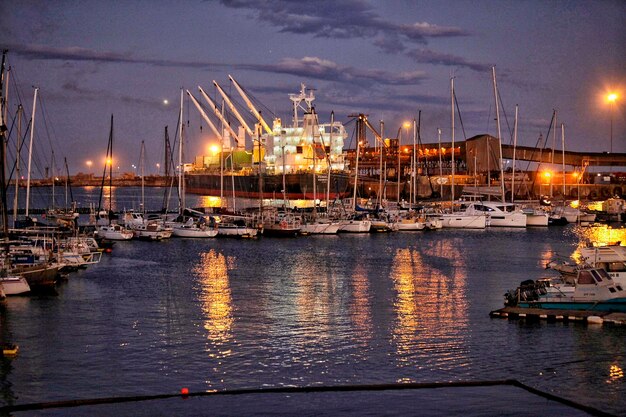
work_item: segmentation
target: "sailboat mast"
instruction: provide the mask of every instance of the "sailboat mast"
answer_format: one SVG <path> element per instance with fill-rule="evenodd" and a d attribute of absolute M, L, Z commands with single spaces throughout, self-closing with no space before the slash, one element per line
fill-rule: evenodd
<path fill-rule="evenodd" d="M 113 113 L 111 116 L 111 120 L 109 140 L 109 160 L 107 161 L 109 166 L 109 215 L 107 216 L 109 220 L 109 225 L 111 222 L 111 217 L 110 213 L 112 212 L 112 180 L 113 174 L 112 176 L 113 156 Z"/>
<path fill-rule="evenodd" d="M 54 176 L 55 169 L 55 165 L 54 150 L 52 150 L 51 155 L 51 165 L 50 163 L 51 170 L 52 190 L 52 209 L 56 208 L 55 207 L 55 174 Z"/>
<path fill-rule="evenodd" d="M 220 120 L 221 124 L 220 137 L 220 206 L 223 207 L 224 195 L 224 177 L 223 179 L 224 171 L 224 161 L 223 157 L 224 153 L 224 128 L 223 123 L 225 110 L 224 105 L 224 100 L 222 100 L 222 107 L 221 111 L 222 113 L 222 117 Z"/>
<path fill-rule="evenodd" d="M 495 101 L 496 115 L 497 129 L 499 148 L 499 159 L 500 171 L 501 193 L 501 200 L 504 204 L 505 200 L 505 196 L 504 177 L 502 155 L 502 144 L 500 123 L 498 94 L 496 78 L 495 65 L 492 68 L 493 82 Z"/>
<path fill-rule="evenodd" d="M 438 144 L 439 164 L 439 174 L 440 194 L 440 198 L 444 197 L 443 196 L 443 183 L 442 179 L 443 177 L 442 166 L 442 162 L 441 141 L 441 132 L 442 134 L 441 128 L 437 128 L 438 134 Z"/>
<path fill-rule="evenodd" d="M 17 113 L 17 129 L 16 152 L 16 167 L 15 186 L 13 206 L 13 217 L 14 223 L 17 218 L 18 204 L 19 181 L 20 175 L 20 159 L 21 137 L 22 133 L 21 132 L 22 122 L 23 106 L 19 103 Z"/>
<path fill-rule="evenodd" d="M 382 198 L 383 182 L 383 157 L 384 143 L 381 143 L 378 148 L 379 150 L 379 179 L 378 198 L 380 206 L 382 207 L 382 202 L 383 196 Z M 381 138 L 384 138 L 384 124 L 381 119 L 380 124 Z"/>
<path fill-rule="evenodd" d="M 515 111 L 514 134 L 514 141 L 513 154 L 512 167 L 511 190 L 511 203 L 515 202 L 514 201 L 515 186 L 515 175 L 516 153 L 517 138 L 518 128 L 518 105 L 516 105 Z"/>
<path fill-rule="evenodd" d="M 353 210 L 357 211 L 356 210 L 356 201 L 357 193 L 358 173 L 359 157 L 360 143 L 360 139 L 357 134 L 356 145 L 356 152 L 355 173 L 354 181 L 353 202 Z"/>
<path fill-rule="evenodd" d="M 331 164 L 330 155 L 327 155 L 327 181 L 326 188 L 327 186 L 326 193 L 326 209 L 328 214 L 330 202 L 330 198 L 331 176 L 331 170 L 332 166 Z M 329 148 L 332 147 L 333 132 L 334 126 L 334 111 L 331 111 L 330 127 L 329 142 Z"/>
<path fill-rule="evenodd" d="M 8 234 L 8 222 L 7 203 L 6 192 L 7 188 L 6 181 L 6 130 L 7 132 L 5 113 L 7 105 L 6 100 L 7 93 L 5 90 L 5 66 L 7 50 L 3 50 L 2 60 L 0 68 L 0 164 L 2 165 L 0 168 L 0 209 L 2 212 L 2 237 L 6 238 Z M 14 219 L 16 216 L 16 212 L 14 211 Z"/>
<path fill-rule="evenodd" d="M 29 216 L 29 210 L 30 188 L 31 167 L 32 159 L 32 151 L 34 132 L 34 125 L 36 108 L 37 98 L 39 88 L 35 88 L 34 95 L 33 106 L 31 120 L 30 138 L 29 147 L 29 153 L 27 169 L 28 169 L 27 174 L 26 206 L 25 213 L 26 218 L 30 217 Z"/>
<path fill-rule="evenodd" d="M 185 207 L 184 175 L 183 154 L 183 146 L 184 140 L 183 135 L 184 131 L 183 124 L 184 126 L 183 117 L 183 90 L 181 87 L 180 99 L 179 122 L 179 140 L 180 144 L 179 149 L 179 177 L 178 181 L 179 191 L 179 214 L 183 215 L 182 214 Z"/>
<path fill-rule="evenodd" d="M 563 186 L 562 193 L 563 199 L 565 199 L 566 184 L 565 171 L 565 138 L 564 129 L 564 125 L 562 122 L 561 127 L 561 131 L 562 153 L 562 188 Z"/>
<path fill-rule="evenodd" d="M 145 214 L 145 203 L 144 182 L 145 148 L 145 144 L 143 140 L 142 140 L 141 144 L 140 153 L 140 158 L 139 165 L 140 163 L 141 185 L 141 200 L 140 211 Z"/>
<path fill-rule="evenodd" d="M 454 208 L 454 203 L 455 189 L 454 191 L 455 183 L 455 160 L 454 156 L 455 142 L 455 121 L 454 98 L 454 77 L 451 78 L 451 146 L 451 196 L 452 212 Z"/>
<path fill-rule="evenodd" d="M 402 132 L 402 128 L 400 128 L 398 134 L 397 151 L 398 155 L 397 166 L 397 203 L 399 206 L 400 202 L 400 186 L 401 178 L 400 180 L 401 174 L 400 175 L 401 163 L 401 146 Z"/>

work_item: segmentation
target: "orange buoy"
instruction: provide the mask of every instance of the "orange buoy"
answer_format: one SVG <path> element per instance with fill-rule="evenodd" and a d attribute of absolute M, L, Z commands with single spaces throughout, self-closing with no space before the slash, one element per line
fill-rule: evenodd
<path fill-rule="evenodd" d="M 188 395 L 189 393 L 189 389 L 187 387 L 183 387 L 182 389 L 181 387 L 181 394 L 184 395 Z"/>

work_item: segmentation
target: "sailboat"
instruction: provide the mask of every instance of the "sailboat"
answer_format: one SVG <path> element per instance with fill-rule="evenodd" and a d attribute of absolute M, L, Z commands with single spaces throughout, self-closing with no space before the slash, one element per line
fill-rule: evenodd
<path fill-rule="evenodd" d="M 55 284 L 61 264 L 54 262 L 47 252 L 41 257 L 34 255 L 35 248 L 31 245 L 23 247 L 25 252 L 21 252 L 8 242 L 9 233 L 6 192 L 7 182 L 5 175 L 6 153 L 6 129 L 0 129 L 0 211 L 2 215 L 2 240 L 1 245 L 2 251 L 0 263 L 2 267 L 2 275 L 6 277 L 21 277 L 14 281 L 7 282 L 7 286 L 14 284 L 24 287 L 23 278 L 32 290 L 51 288 Z M 3 88 L 4 84 L 5 65 L 6 51 L 4 52 L 0 69 L 0 102 L 2 106 L 0 110 L 0 126 L 5 126 L 5 108 L 6 102 Z M 36 87 L 34 95 L 33 113 L 31 120 L 31 137 L 29 155 L 32 148 L 32 135 L 38 89 Z M 5 287 L 1 293 L 5 294 L 13 290 Z M 28 212 L 29 188 L 27 188 L 27 214 Z M 30 171 L 30 157 L 29 159 L 29 173 Z M 20 261 L 20 265 L 15 264 Z"/>
<path fill-rule="evenodd" d="M 301 233 L 306 234 L 336 234 L 340 227 L 340 223 L 328 217 L 321 217 L 318 212 L 317 195 L 317 160 L 321 157 L 326 157 L 328 174 L 331 170 L 330 160 L 326 154 L 323 139 L 319 133 L 318 117 L 313 107 L 309 112 L 305 113 L 304 120 L 304 128 L 306 133 L 308 127 L 310 127 L 310 132 L 312 139 L 311 150 L 312 148 L 313 172 L 313 212 L 309 215 L 304 215 L 301 227 Z M 334 119 L 334 112 L 331 112 L 331 126 L 333 125 Z M 318 155 L 318 150 L 322 150 L 325 155 Z M 332 127 L 331 130 L 331 138 L 329 142 L 332 142 Z M 331 181 L 327 178 L 327 185 Z M 321 141 L 318 145 L 317 140 Z"/>
<path fill-rule="evenodd" d="M 486 226 L 486 216 L 484 214 L 469 214 L 462 211 L 455 212 L 454 189 L 455 185 L 454 181 L 455 173 L 454 151 L 455 147 L 455 111 L 454 78 L 451 78 L 451 133 L 452 143 L 451 152 L 452 162 L 451 167 L 452 171 L 451 176 L 451 213 L 442 213 L 428 214 L 429 218 L 441 221 L 442 227 L 447 228 L 461 228 L 484 229 Z"/>
<path fill-rule="evenodd" d="M 100 194 L 99 207 L 101 207 L 102 194 L 104 187 L 104 183 L 106 176 L 107 165 L 109 169 L 109 211 L 102 210 L 98 209 L 98 217 L 95 235 L 98 239 L 115 240 L 129 240 L 133 238 L 133 232 L 121 225 L 111 221 L 111 217 L 113 217 L 112 204 L 112 166 L 113 122 L 113 114 L 111 116 L 109 140 L 107 148 L 107 157 L 103 174 L 102 184 Z"/>
<path fill-rule="evenodd" d="M 356 156 L 355 169 L 354 182 L 353 195 L 351 207 L 352 211 L 348 216 L 340 221 L 340 225 L 339 232 L 360 233 L 369 233 L 371 228 L 371 221 L 364 215 L 358 214 L 357 210 L 357 197 L 358 175 L 359 156 L 360 148 L 359 138 L 356 139 Z"/>
<path fill-rule="evenodd" d="M 184 135 L 183 112 L 183 91 L 181 88 L 179 118 L 179 210 L 179 221 L 173 223 L 171 232 L 174 237 L 196 238 L 212 238 L 218 235 L 217 223 L 213 222 L 201 213 L 197 212 L 195 216 L 185 216 L 185 212 L 193 212 L 185 207 L 185 188 L 183 154 Z"/>
<path fill-rule="evenodd" d="M 171 227 L 166 227 L 161 219 L 146 219 L 145 214 L 144 172 L 145 160 L 145 144 L 143 140 L 141 143 L 140 158 L 141 182 L 141 209 L 139 213 L 133 212 L 126 212 L 124 216 L 125 225 L 131 229 L 135 238 L 145 240 L 151 240 L 153 241 L 167 239 L 171 237 L 173 232 Z"/>

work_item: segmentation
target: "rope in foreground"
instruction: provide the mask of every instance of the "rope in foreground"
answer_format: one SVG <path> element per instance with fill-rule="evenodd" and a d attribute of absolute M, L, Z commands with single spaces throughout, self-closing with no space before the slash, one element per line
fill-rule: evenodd
<path fill-rule="evenodd" d="M 469 387 L 512 386 L 522 389 L 530 393 L 588 413 L 593 416 L 610 417 L 616 417 L 615 415 L 597 409 L 532 387 L 514 379 L 504 380 L 470 381 L 448 382 L 416 383 L 401 383 L 327 386 L 293 387 L 259 388 L 255 389 L 240 389 L 216 391 L 206 391 L 185 393 L 132 396 L 112 397 L 44 402 L 6 406 L 0 407 L 0 413 L 9 413 L 13 412 L 98 405 L 145 401 L 180 397 L 181 398 L 198 397 L 267 394 L 319 393 L 340 392 L 406 390 Z"/>

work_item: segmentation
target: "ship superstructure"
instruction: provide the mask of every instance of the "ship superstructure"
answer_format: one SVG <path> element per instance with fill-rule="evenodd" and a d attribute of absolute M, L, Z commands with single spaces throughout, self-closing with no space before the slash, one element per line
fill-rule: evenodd
<path fill-rule="evenodd" d="M 293 103 L 293 116 L 292 127 L 283 126 L 280 119 L 274 119 L 272 134 L 264 135 L 266 150 L 265 162 L 267 163 L 268 173 L 280 174 L 284 173 L 313 172 L 319 173 L 327 171 L 329 164 L 332 171 L 342 171 L 346 169 L 346 161 L 343 147 L 347 134 L 342 123 L 333 121 L 321 125 L 312 103 L 315 98 L 312 90 L 306 91 L 306 85 L 301 84 L 300 94 L 290 94 L 290 99 Z M 299 110 L 303 111 L 302 119 L 298 116 Z"/>

